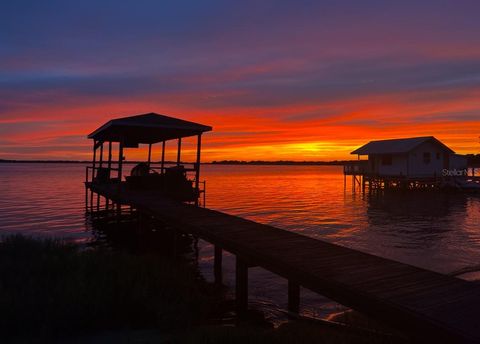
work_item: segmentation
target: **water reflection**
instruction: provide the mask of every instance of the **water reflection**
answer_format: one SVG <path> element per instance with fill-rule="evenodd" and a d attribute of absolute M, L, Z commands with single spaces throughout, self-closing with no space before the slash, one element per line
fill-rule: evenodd
<path fill-rule="evenodd" d="M 351 192 L 349 186 L 344 190 L 342 168 L 335 166 L 222 166 L 204 165 L 201 178 L 207 180 L 207 203 L 208 207 L 313 237 L 436 271 L 447 273 L 478 264 L 480 260 L 480 197 L 474 195 L 427 193 L 390 193 L 371 195 Z M 162 239 L 155 229 L 140 237 L 137 223 L 133 222 L 120 229 L 85 216 L 84 195 L 84 166 L 79 164 L 0 164 L 0 234 L 20 233 L 36 236 L 54 236 L 91 245 L 100 245 L 107 242 L 114 246 L 121 243 L 129 245 L 131 250 L 149 250 L 169 253 L 169 239 Z M 252 269 L 250 300 L 254 303 L 271 304 L 272 314 L 278 309 L 286 308 L 285 281 L 261 269 Z M 304 311 L 324 315 L 337 311 L 337 306 L 314 294 L 302 289 L 302 307 Z M 212 264 L 213 250 L 210 244 L 200 241 L 198 266 L 203 275 L 209 278 L 213 269 Z M 233 289 L 235 258 L 227 254 L 224 258 L 224 281 Z M 195 256 L 191 243 L 186 243 L 186 255 Z M 108 229 L 100 231 L 100 227 Z"/>
<path fill-rule="evenodd" d="M 355 246 L 372 253 L 436 271 L 448 273 L 465 266 L 473 264 L 472 255 L 478 257 L 480 253 L 478 223 L 478 214 L 473 214 L 470 210 L 472 200 L 476 205 L 479 200 L 473 201 L 472 196 L 459 193 L 427 192 L 401 192 L 393 191 L 365 194 L 367 223 L 360 240 Z"/>
<path fill-rule="evenodd" d="M 461 194 L 453 194 L 438 192 L 401 192 L 390 191 L 366 195 L 368 201 L 367 214 L 370 228 L 391 237 L 393 247 L 415 248 L 419 250 L 430 248 L 448 237 L 449 233 L 453 231 L 458 232 L 463 228 L 467 204 L 467 197 Z M 455 233 L 456 236 L 462 233 Z"/>
<path fill-rule="evenodd" d="M 198 259 L 198 240 L 194 237 L 190 235 L 184 234 L 177 229 L 167 225 L 158 219 L 140 213 L 129 207 L 123 207 L 121 215 L 117 214 L 116 210 L 101 208 L 98 210 L 94 209 L 85 213 L 89 229 L 94 239 L 89 242 L 86 246 L 93 247 L 105 247 L 110 249 L 126 251 L 135 254 L 153 254 L 174 259 L 180 259 L 191 264 L 197 265 Z"/>

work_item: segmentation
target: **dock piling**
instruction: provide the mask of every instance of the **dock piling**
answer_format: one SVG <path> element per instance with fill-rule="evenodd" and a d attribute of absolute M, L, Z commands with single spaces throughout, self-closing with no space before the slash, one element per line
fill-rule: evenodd
<path fill-rule="evenodd" d="M 215 284 L 220 285 L 223 283 L 222 262 L 223 255 L 222 248 L 215 244 L 214 249 L 214 276 Z"/>
<path fill-rule="evenodd" d="M 236 256 L 236 286 L 235 290 L 236 298 L 236 306 L 237 314 L 245 313 L 248 309 L 248 265 L 238 256 Z"/>
<path fill-rule="evenodd" d="M 289 279 L 288 282 L 288 311 L 294 313 L 299 313 L 300 303 L 300 288 L 299 284 Z"/>

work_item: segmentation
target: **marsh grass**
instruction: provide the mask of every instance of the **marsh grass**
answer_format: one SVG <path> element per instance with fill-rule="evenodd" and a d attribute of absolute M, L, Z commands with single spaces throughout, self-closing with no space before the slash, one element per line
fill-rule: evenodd
<path fill-rule="evenodd" d="M 276 329 L 254 325 L 249 321 L 232 326 L 207 326 L 212 318 L 225 311 L 225 303 L 218 290 L 201 279 L 195 267 L 184 261 L 173 260 L 158 254 L 135 254 L 102 248 L 85 248 L 56 239 L 33 239 L 17 235 L 6 237 L 0 242 L 0 342 L 10 342 L 123 343 L 137 342 L 148 343 L 198 343 L 202 344 L 235 343 L 400 343 L 399 339 L 374 333 L 353 331 L 325 326 L 314 323 L 288 323 Z"/>
<path fill-rule="evenodd" d="M 0 245 L 0 336 L 5 339 L 22 337 L 41 338 L 56 338 L 107 330 L 145 328 L 157 328 L 163 331 L 172 331 L 188 328 L 197 324 L 207 317 L 214 307 L 216 297 L 208 284 L 201 280 L 193 267 L 154 255 L 133 255 L 128 253 L 94 249 L 82 250 L 76 245 L 53 239 L 38 240 L 21 236 L 4 237 Z"/>
<path fill-rule="evenodd" d="M 363 344 L 404 344 L 407 342 L 399 337 L 386 336 L 379 333 L 351 331 L 321 325 L 307 322 L 293 322 L 282 325 L 276 329 L 261 329 L 249 327 L 244 328 L 240 327 L 201 327 L 183 336 L 177 338 L 173 343 L 184 344 L 241 344 L 245 343 L 254 344 L 312 344 L 316 343 L 331 344 L 344 344 L 348 343 Z"/>

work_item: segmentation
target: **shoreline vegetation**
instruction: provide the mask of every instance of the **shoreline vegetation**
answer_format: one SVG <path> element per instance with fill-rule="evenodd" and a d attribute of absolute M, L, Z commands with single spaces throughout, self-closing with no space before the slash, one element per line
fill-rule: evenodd
<path fill-rule="evenodd" d="M 319 343 L 404 343 L 397 336 L 385 335 L 375 330 L 362 330 L 350 326 L 328 325 L 318 321 L 293 321 L 275 328 L 264 321 L 259 320 L 259 314 L 226 325 L 221 315 L 226 313 L 226 301 L 223 293 L 214 285 L 205 281 L 198 273 L 195 266 L 184 261 L 153 254 L 138 254 L 100 246 L 86 246 L 55 239 L 37 239 L 16 235 L 3 237 L 0 244 L 0 341 L 14 343 L 37 342 L 86 343 L 116 343 L 121 342 L 166 343 Z"/>

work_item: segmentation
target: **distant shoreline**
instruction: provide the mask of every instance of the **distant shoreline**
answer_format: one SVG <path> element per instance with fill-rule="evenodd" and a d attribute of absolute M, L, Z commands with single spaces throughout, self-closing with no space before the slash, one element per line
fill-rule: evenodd
<path fill-rule="evenodd" d="M 355 160 L 327 161 L 250 161 L 228 160 L 219 161 L 205 162 L 201 164 L 204 165 L 271 165 L 306 166 L 322 166 L 326 165 L 335 166 L 340 166 Z M 22 160 L 4 159 L 0 159 L 0 163 L 60 163 L 83 164 L 87 164 L 92 162 L 91 160 L 87 161 L 77 160 Z M 123 163 L 138 163 L 141 161 L 126 161 Z M 166 161 L 165 164 L 171 164 L 176 162 L 170 161 Z M 191 162 L 182 162 L 182 164 L 191 164 Z"/>
<path fill-rule="evenodd" d="M 298 165 L 302 166 L 309 165 L 334 165 L 341 166 L 354 160 L 328 161 L 282 161 L 284 160 L 278 161 L 259 161 L 261 160 L 253 161 L 249 161 L 227 160 L 221 161 L 213 161 L 207 164 L 218 165 Z"/>
<path fill-rule="evenodd" d="M 220 160 L 222 161 L 203 162 L 200 164 L 205 165 L 244 165 L 267 166 L 343 166 L 343 165 L 358 161 L 359 160 L 345 160 L 323 161 L 291 161 L 287 160 L 271 161 L 253 160 L 255 161 L 227 160 Z M 24 160 L 0 159 L 0 163 L 50 163 L 54 164 L 57 163 L 80 164 L 89 164 L 93 162 L 90 160 Z M 467 154 L 468 162 L 469 167 L 480 167 L 480 154 L 475 155 L 473 154 Z M 124 161 L 124 163 L 131 164 L 141 163 L 145 161 Z M 165 161 L 165 164 L 176 164 L 176 161 Z M 180 164 L 193 164 L 193 162 L 186 162 L 184 161 Z M 159 163 L 159 161 L 154 161 L 151 163 Z"/>

